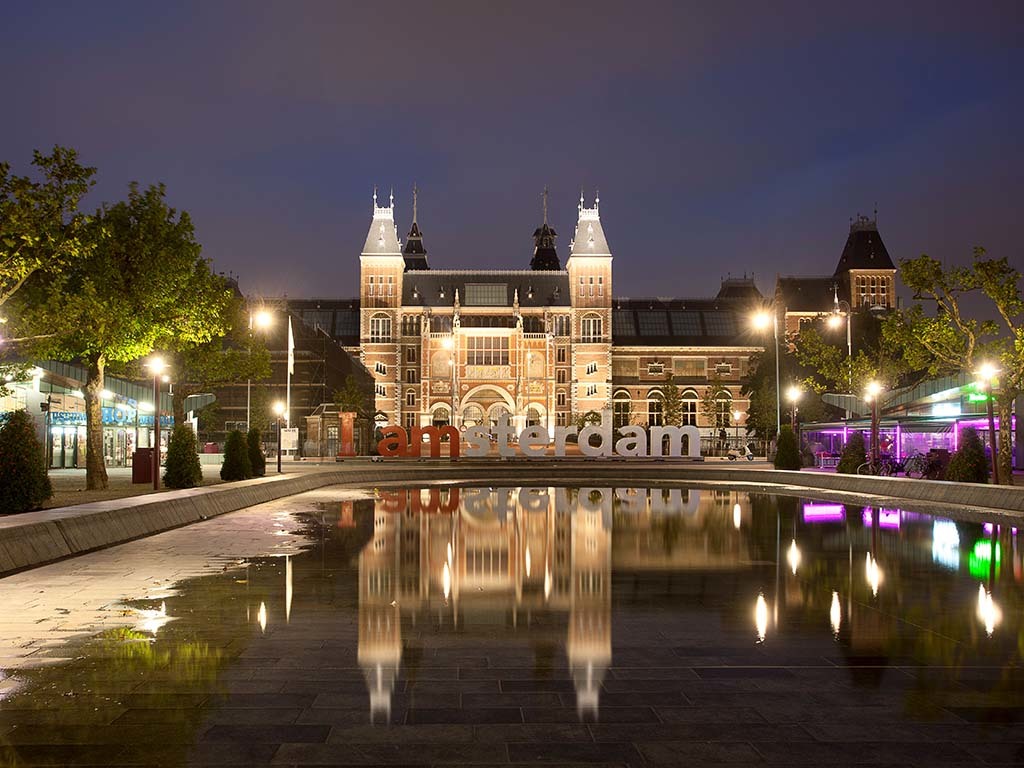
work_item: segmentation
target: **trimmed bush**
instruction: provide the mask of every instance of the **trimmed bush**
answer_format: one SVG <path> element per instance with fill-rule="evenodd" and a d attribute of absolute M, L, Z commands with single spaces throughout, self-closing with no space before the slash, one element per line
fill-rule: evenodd
<path fill-rule="evenodd" d="M 234 430 L 228 434 L 225 446 L 224 459 L 220 473 L 221 478 L 226 481 L 235 481 L 247 479 L 252 477 L 252 469 L 249 458 L 247 441 L 242 431 Z"/>
<path fill-rule="evenodd" d="M 47 472 L 42 445 L 36 436 L 34 422 L 27 412 L 19 410 L 12 413 L 0 425 L 0 513 L 13 513 L 29 511 L 40 508 L 44 502 L 52 496 L 52 488 Z"/>
<path fill-rule="evenodd" d="M 859 467 L 865 463 L 867 450 L 863 434 L 858 431 L 850 434 L 846 444 L 843 449 L 837 467 L 837 472 L 847 474 L 856 474 Z"/>
<path fill-rule="evenodd" d="M 266 460 L 261 448 L 261 435 L 260 430 L 256 427 L 252 427 L 247 434 L 247 448 L 252 472 L 252 476 L 261 477 L 265 476 L 266 464 Z"/>
<path fill-rule="evenodd" d="M 196 434 L 189 425 L 179 425 L 174 427 L 168 446 L 165 465 L 166 470 L 163 476 L 163 483 L 168 488 L 188 488 L 201 486 L 203 477 L 198 454 L 198 444 Z"/>
<path fill-rule="evenodd" d="M 989 461 L 986 455 L 985 447 L 976 429 L 968 427 L 961 432 L 958 450 L 952 456 L 946 471 L 945 479 L 950 481 L 976 483 L 987 483 L 989 479 Z"/>
<path fill-rule="evenodd" d="M 795 433 L 789 425 L 783 425 L 778 437 L 776 454 L 774 460 L 774 468 L 782 470 L 801 470 L 801 457 Z"/>

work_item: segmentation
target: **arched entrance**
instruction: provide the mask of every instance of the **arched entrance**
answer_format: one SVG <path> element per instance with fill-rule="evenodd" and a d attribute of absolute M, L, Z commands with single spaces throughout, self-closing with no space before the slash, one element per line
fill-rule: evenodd
<path fill-rule="evenodd" d="M 459 412 L 461 425 L 470 426 L 482 424 L 489 426 L 495 426 L 502 415 L 506 415 L 511 422 L 515 408 L 515 404 L 510 394 L 502 388 L 494 385 L 481 385 L 472 389 L 461 398 Z"/>

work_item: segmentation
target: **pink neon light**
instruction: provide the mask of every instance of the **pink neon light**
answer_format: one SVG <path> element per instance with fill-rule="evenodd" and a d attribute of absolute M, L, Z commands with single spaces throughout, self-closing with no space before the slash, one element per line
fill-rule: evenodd
<path fill-rule="evenodd" d="M 894 510 L 881 508 L 879 511 L 879 528 L 899 529 L 900 523 L 901 510 Z M 869 507 L 864 507 L 862 513 L 862 519 L 865 526 L 870 527 L 873 525 L 873 510 Z"/>
<path fill-rule="evenodd" d="M 845 520 L 845 509 L 842 505 L 822 504 L 803 504 L 803 521 L 808 524 L 842 522 Z"/>

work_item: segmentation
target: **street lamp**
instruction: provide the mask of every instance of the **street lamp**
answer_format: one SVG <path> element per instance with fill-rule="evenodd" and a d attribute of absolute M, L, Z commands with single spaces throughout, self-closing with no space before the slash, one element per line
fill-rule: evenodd
<path fill-rule="evenodd" d="M 987 413 L 989 426 L 992 472 L 993 484 L 999 485 L 999 473 L 997 455 L 997 444 L 995 428 L 993 397 L 994 381 L 1000 372 L 992 363 L 984 362 L 977 371 L 982 388 L 987 390 Z"/>
<path fill-rule="evenodd" d="M 736 447 L 738 451 L 740 446 L 739 426 L 739 422 L 742 416 L 742 412 L 738 410 L 734 410 L 732 414 L 736 432 Z"/>
<path fill-rule="evenodd" d="M 273 322 L 273 317 L 271 313 L 263 308 L 254 312 L 250 310 L 248 324 L 250 339 L 250 348 L 249 353 L 251 357 L 251 339 L 253 330 L 264 330 L 270 327 Z M 251 403 L 251 378 L 247 378 L 247 395 L 246 418 L 246 424 L 247 432 L 251 427 L 251 419 L 250 415 Z"/>
<path fill-rule="evenodd" d="M 834 330 L 842 324 L 845 316 L 846 335 L 848 358 L 848 385 L 850 393 L 853 394 L 853 368 L 852 345 L 852 307 L 847 301 L 838 299 L 838 290 L 834 286 L 834 309 L 827 321 L 828 327 Z M 851 415 L 850 409 L 846 409 L 846 416 L 848 420 Z"/>
<path fill-rule="evenodd" d="M 154 425 L 153 470 L 153 490 L 158 492 L 160 485 L 160 384 L 162 376 L 167 367 L 165 362 L 160 356 L 153 356 L 146 365 L 153 377 Z"/>
<path fill-rule="evenodd" d="M 456 377 L 457 367 L 455 342 L 454 335 L 445 337 L 442 342 L 442 347 L 449 352 L 450 383 L 451 389 L 449 425 L 455 426 L 456 396 Z"/>
<path fill-rule="evenodd" d="M 760 330 L 766 330 L 769 326 L 772 328 L 775 347 L 776 397 L 776 435 L 780 431 L 781 421 L 780 378 L 779 374 L 780 362 L 778 315 L 777 309 L 773 305 L 771 311 L 762 311 L 755 314 L 752 319 L 753 328 Z"/>
<path fill-rule="evenodd" d="M 871 405 L 871 418 L 870 449 L 871 461 L 872 465 L 877 465 L 879 458 L 879 431 L 878 398 L 883 388 L 879 382 L 872 380 L 867 383 L 865 391 L 865 398 Z"/>
<path fill-rule="evenodd" d="M 277 435 L 277 470 L 278 474 L 282 474 L 282 451 L 281 447 L 282 431 L 282 418 L 286 409 L 285 403 L 281 401 L 276 401 L 273 406 L 273 411 L 276 417 Z"/>
<path fill-rule="evenodd" d="M 795 435 L 797 426 L 797 413 L 798 409 L 797 404 L 803 391 L 796 385 L 791 385 L 787 391 L 787 399 L 791 405 L 791 427 Z"/>

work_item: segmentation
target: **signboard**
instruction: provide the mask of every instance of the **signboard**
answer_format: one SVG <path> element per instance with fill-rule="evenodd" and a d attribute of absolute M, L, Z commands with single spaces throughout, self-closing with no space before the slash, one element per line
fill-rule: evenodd
<path fill-rule="evenodd" d="M 281 450 L 291 451 L 298 450 L 299 434 L 299 429 L 297 428 L 283 428 L 280 430 L 281 434 Z"/>
<path fill-rule="evenodd" d="M 520 454 L 529 457 L 548 456 L 548 448 L 553 445 L 553 456 L 565 457 L 567 438 L 576 436 L 580 454 L 591 457 L 606 456 L 638 457 L 659 456 L 700 458 L 700 436 L 697 428 L 689 425 L 680 427 L 670 426 L 646 428 L 629 424 L 619 429 L 620 438 L 616 440 L 609 415 L 605 413 L 601 425 L 586 426 L 577 432 L 577 427 L 555 426 L 551 434 L 545 426 L 531 426 L 517 434 L 505 415 L 495 427 L 481 426 L 468 427 L 462 434 L 453 426 L 431 427 L 414 427 L 408 430 L 398 426 L 386 426 L 381 430 L 382 438 L 378 444 L 378 454 L 383 457 L 420 456 L 425 441 L 432 459 L 440 457 L 441 442 L 447 436 L 449 443 L 450 458 L 459 458 L 463 440 L 467 443 L 465 455 L 471 457 L 487 457 L 492 443 L 496 443 L 499 455 L 507 458 Z"/>
<path fill-rule="evenodd" d="M 356 414 L 353 412 L 342 412 L 339 414 L 340 426 L 340 440 L 338 456 L 343 457 L 351 457 L 356 455 L 354 437 L 354 422 Z"/>

